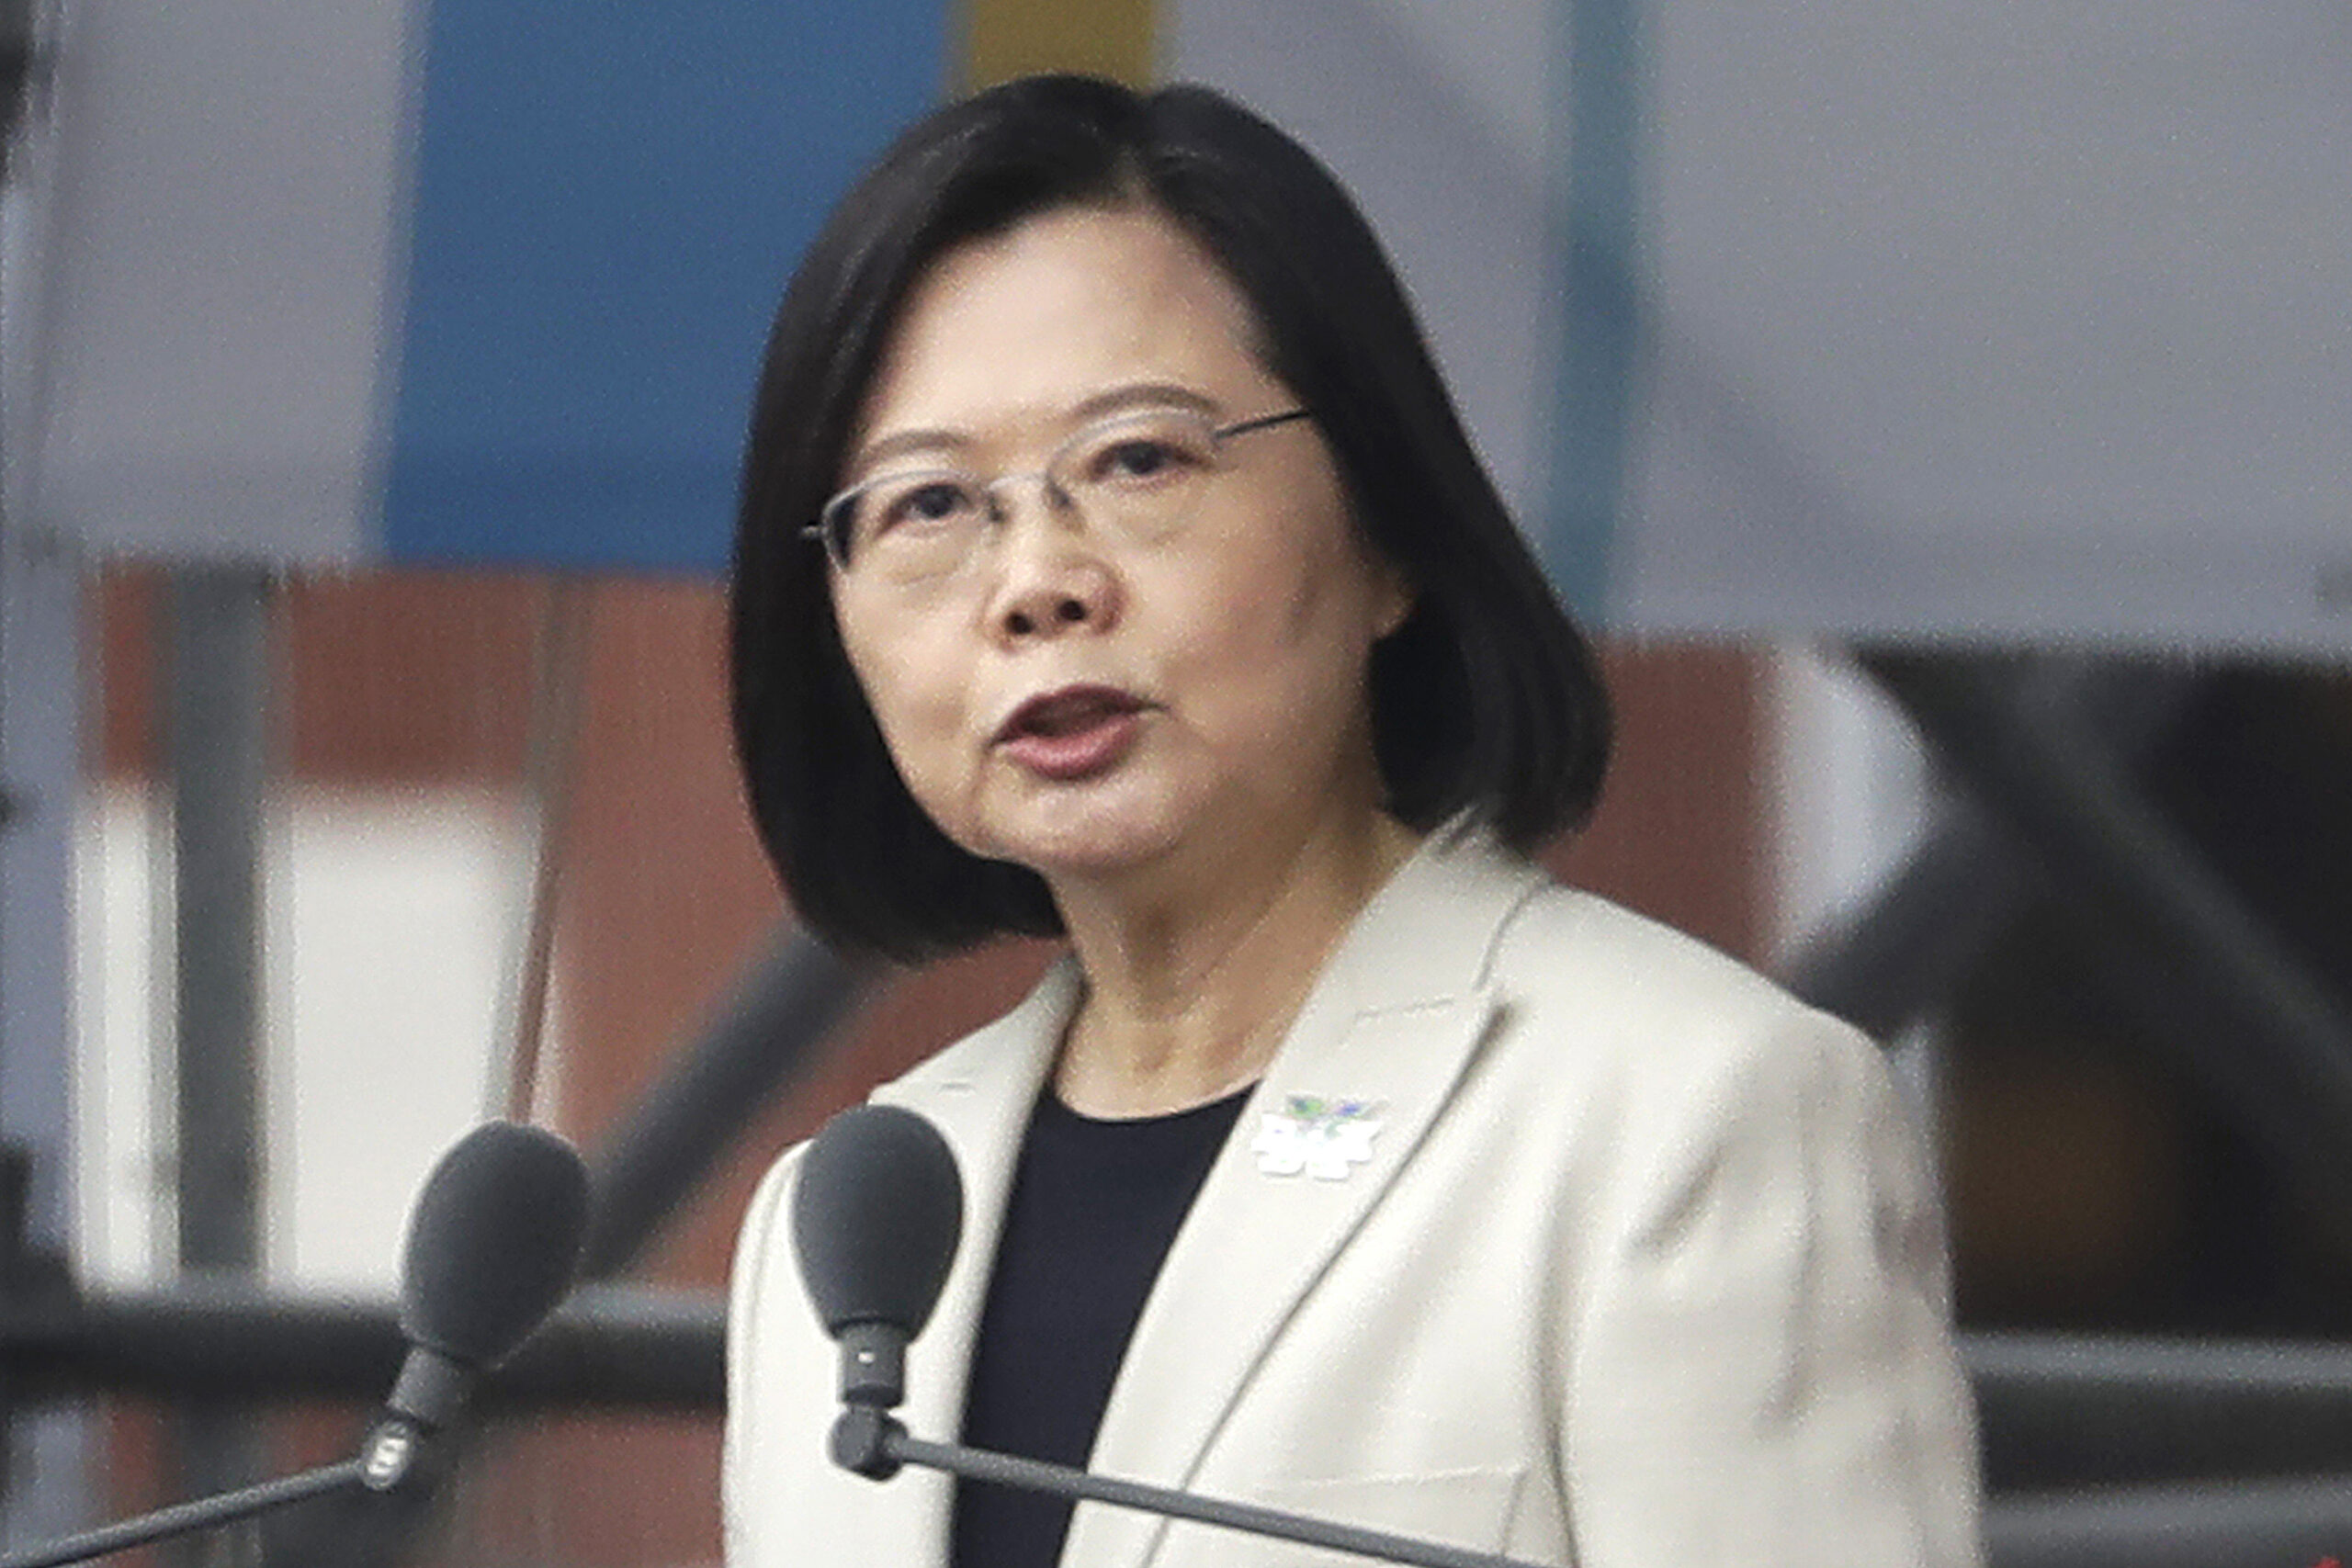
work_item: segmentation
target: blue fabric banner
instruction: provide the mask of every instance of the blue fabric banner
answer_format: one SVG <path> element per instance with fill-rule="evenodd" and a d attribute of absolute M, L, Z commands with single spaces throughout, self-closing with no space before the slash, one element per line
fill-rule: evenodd
<path fill-rule="evenodd" d="M 713 570 L 725 561 L 741 443 L 765 327 L 786 277 L 831 202 L 893 131 L 937 98 L 950 69 L 946 17 L 940 0 L 876 0 L 854 7 L 738 0 L 675 0 L 657 7 L 573 0 L 437 0 L 429 20 L 384 528 L 390 560 Z"/>

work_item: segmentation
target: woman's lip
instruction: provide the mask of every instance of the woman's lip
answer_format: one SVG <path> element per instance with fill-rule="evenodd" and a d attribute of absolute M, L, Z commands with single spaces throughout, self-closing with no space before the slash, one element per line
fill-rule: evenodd
<path fill-rule="evenodd" d="M 1108 771 L 1124 759 L 1140 735 L 1144 719 L 1139 709 L 1104 709 L 1099 716 L 1070 731 L 1052 734 L 1023 730 L 999 743 L 997 751 L 1031 773 L 1058 783 L 1077 782 Z"/>
<path fill-rule="evenodd" d="M 1105 685 L 1078 684 L 1044 694 L 1021 705 L 999 728 L 992 743 L 999 753 L 1036 776 L 1057 782 L 1073 782 L 1107 771 L 1123 760 L 1140 735 L 1146 704 L 1131 694 Z"/>
<path fill-rule="evenodd" d="M 991 744 L 1001 745 L 1042 733 L 1037 728 L 1040 720 L 1064 707 L 1097 708 L 1104 717 L 1129 716 L 1147 705 L 1140 698 L 1114 686 L 1080 682 L 1048 692 L 1023 702 L 1000 725 L 991 739 Z"/>

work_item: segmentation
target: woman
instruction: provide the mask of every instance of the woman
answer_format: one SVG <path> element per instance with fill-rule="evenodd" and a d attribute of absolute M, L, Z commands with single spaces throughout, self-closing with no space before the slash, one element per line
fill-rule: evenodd
<path fill-rule="evenodd" d="M 1475 459 L 1378 245 L 1330 176 L 1282 134 L 1212 93 L 1042 77 L 988 92 L 915 126 L 842 204 L 793 281 L 772 337 L 750 444 L 734 591 L 736 727 L 758 826 L 803 919 L 840 944 L 916 959 L 1004 932 L 1066 935 L 1070 952 L 1017 1010 L 876 1093 L 933 1118 L 954 1145 L 967 1189 L 964 1245 L 909 1374 L 911 1430 L 1542 1561 L 1589 1564 L 1960 1562 L 1975 1553 L 1971 1419 L 1951 1343 L 1928 1191 L 1872 1048 L 1711 951 L 1546 879 L 1525 856 L 1589 807 L 1607 755 L 1605 701 L 1591 661 Z M 1336 1560 L 1091 1505 L 1075 1511 L 911 1471 L 878 1486 L 828 1466 L 833 1358 L 802 1296 L 786 1233 L 790 1155 L 753 1201 L 736 1269 L 726 1483 L 730 1562 L 753 1564 L 1261 1564 Z"/>

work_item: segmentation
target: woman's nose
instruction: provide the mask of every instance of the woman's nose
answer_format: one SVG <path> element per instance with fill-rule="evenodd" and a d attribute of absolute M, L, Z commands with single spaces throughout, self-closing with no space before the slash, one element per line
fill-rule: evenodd
<path fill-rule="evenodd" d="M 1004 510 L 996 544 L 989 618 L 993 633 L 1005 641 L 1024 641 L 1081 630 L 1102 632 L 1116 622 L 1122 593 L 1119 579 L 1091 531 L 1051 487 L 1042 487 Z"/>

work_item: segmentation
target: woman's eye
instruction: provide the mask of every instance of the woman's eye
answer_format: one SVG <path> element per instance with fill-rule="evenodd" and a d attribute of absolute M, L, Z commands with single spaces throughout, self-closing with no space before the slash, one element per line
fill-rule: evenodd
<path fill-rule="evenodd" d="M 879 522 L 884 529 L 903 525 L 934 525 L 949 521 L 968 510 L 973 503 L 966 487 L 951 481 L 938 480 L 918 484 L 894 497 L 883 511 Z"/>
<path fill-rule="evenodd" d="M 1098 477 L 1110 479 L 1142 479 L 1160 477 L 1186 464 L 1187 456 L 1178 446 L 1162 440 L 1129 437 L 1111 444 L 1099 454 L 1094 467 Z"/>

